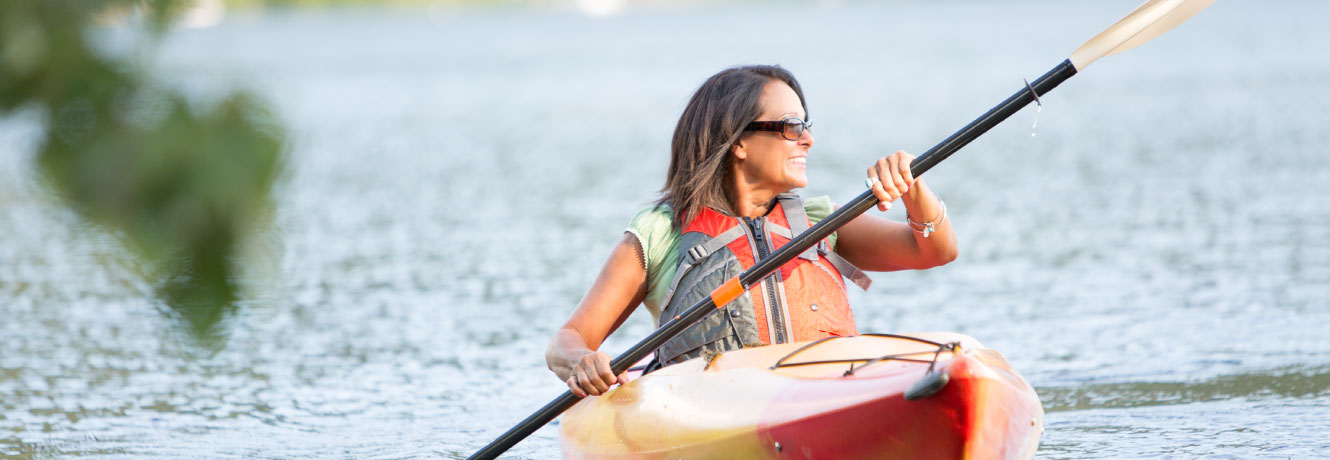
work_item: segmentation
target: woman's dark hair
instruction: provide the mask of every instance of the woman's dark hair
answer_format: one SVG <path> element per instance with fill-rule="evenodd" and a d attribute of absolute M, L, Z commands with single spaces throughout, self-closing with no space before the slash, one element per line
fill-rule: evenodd
<path fill-rule="evenodd" d="M 744 128 L 761 114 L 760 97 L 766 84 L 773 81 L 783 81 L 797 94 L 806 114 L 807 108 L 800 85 L 790 72 L 776 65 L 752 65 L 726 69 L 708 78 L 693 95 L 681 115 L 673 136 L 670 166 L 658 205 L 668 204 L 673 208 L 676 226 L 681 229 L 707 206 L 732 215 L 730 207 L 735 195 L 729 180 L 733 164 L 731 152 L 733 146 L 744 134 Z"/>

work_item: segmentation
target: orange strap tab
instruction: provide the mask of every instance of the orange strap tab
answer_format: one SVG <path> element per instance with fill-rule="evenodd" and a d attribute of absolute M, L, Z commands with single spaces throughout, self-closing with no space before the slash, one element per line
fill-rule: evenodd
<path fill-rule="evenodd" d="M 711 292 L 710 296 L 718 309 L 723 307 L 743 294 L 744 289 L 740 282 L 739 277 L 736 276 L 728 280 L 723 284 Z"/>

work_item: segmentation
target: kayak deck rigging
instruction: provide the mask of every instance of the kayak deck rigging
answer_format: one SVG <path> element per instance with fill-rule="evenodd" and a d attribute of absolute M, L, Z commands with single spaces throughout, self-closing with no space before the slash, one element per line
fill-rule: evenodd
<path fill-rule="evenodd" d="M 849 370 L 845 371 L 843 377 L 853 376 L 856 371 L 872 364 L 889 361 L 899 361 L 931 364 L 928 369 L 929 374 L 934 370 L 938 359 L 942 352 L 956 353 L 960 348 L 960 341 L 945 343 L 937 342 L 922 338 L 904 335 L 880 333 L 866 333 L 856 337 L 878 337 L 899 339 L 918 342 L 936 346 L 935 350 L 916 352 L 908 352 L 883 355 L 871 358 L 850 358 L 808 361 L 791 363 L 786 361 L 798 354 L 832 340 L 845 337 L 840 336 L 830 336 L 810 342 L 791 352 L 778 360 L 769 369 L 773 371 L 785 367 L 846 363 L 865 362 L 861 365 L 856 366 L 852 364 Z M 907 356 L 915 356 L 928 353 L 933 353 L 932 359 L 907 358 Z"/>

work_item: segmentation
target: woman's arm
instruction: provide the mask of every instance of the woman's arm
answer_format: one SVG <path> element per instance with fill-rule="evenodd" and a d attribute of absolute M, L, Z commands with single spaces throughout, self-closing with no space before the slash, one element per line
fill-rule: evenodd
<path fill-rule="evenodd" d="M 570 390 L 579 397 L 602 394 L 616 383 L 626 383 L 625 376 L 615 376 L 610 367 L 611 358 L 604 352 L 596 351 L 605 339 L 623 323 L 642 301 L 646 293 L 647 279 L 640 243 L 632 233 L 625 233 L 610 255 L 598 277 L 566 323 L 554 334 L 547 348 L 546 356 L 548 368 L 568 384 Z"/>
<path fill-rule="evenodd" d="M 915 157 L 901 150 L 880 159 L 868 170 L 869 181 L 874 181 L 872 188 L 880 201 L 878 208 L 884 211 L 891 208 L 891 203 L 899 198 L 905 204 L 908 218 L 919 223 L 935 223 L 935 228 L 926 236 L 905 223 L 895 222 L 866 214 L 861 215 L 839 229 L 835 252 L 862 269 L 873 271 L 887 271 L 907 269 L 924 269 L 943 265 L 955 259 L 958 254 L 956 238 L 949 218 L 943 218 L 945 209 L 938 198 L 921 179 L 914 179 L 908 168 Z"/>

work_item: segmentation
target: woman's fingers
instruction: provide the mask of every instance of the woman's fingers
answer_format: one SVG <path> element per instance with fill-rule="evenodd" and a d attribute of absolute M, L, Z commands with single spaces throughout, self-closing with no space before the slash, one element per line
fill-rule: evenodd
<path fill-rule="evenodd" d="M 602 393 L 609 390 L 613 385 L 617 383 L 617 377 L 613 372 L 610 365 L 611 361 L 609 356 L 602 352 L 597 352 L 596 367 L 596 376 L 597 388 L 600 388 Z"/>
<path fill-rule="evenodd" d="M 915 181 L 911 169 L 912 163 L 916 157 L 903 150 L 899 150 L 896 155 L 900 155 L 901 160 L 899 163 L 899 170 L 902 177 L 908 184 L 913 185 Z"/>
<path fill-rule="evenodd" d="M 590 374 L 580 367 L 574 372 L 573 376 L 576 386 L 587 395 L 599 395 L 608 390 L 608 385 L 597 381 L 599 380 L 594 373 Z"/>
<path fill-rule="evenodd" d="M 608 391 L 608 385 L 604 391 L 592 383 L 590 379 L 586 378 L 584 373 L 579 371 L 574 373 L 574 375 L 566 380 L 569 389 L 576 397 L 583 398 L 592 395 L 599 395 Z M 614 382 L 620 385 L 628 384 L 632 380 L 627 371 L 614 378 Z M 585 388 L 583 382 L 587 382 Z"/>
<path fill-rule="evenodd" d="M 581 378 L 582 388 L 586 390 L 589 394 L 596 395 L 601 394 L 609 389 L 609 383 L 604 381 L 601 376 L 597 362 L 598 352 L 584 356 L 583 361 L 577 370 Z"/>
<path fill-rule="evenodd" d="M 588 393 L 596 395 L 602 394 L 608 391 L 612 383 L 604 381 L 600 374 L 596 373 L 597 374 L 591 374 L 587 376 L 588 384 L 591 388 Z"/>
<path fill-rule="evenodd" d="M 891 202 L 899 198 L 901 192 L 897 187 L 897 183 L 890 172 L 894 169 L 890 162 L 889 157 L 884 157 L 879 159 L 869 171 L 870 180 L 874 181 L 873 188 L 874 192 L 879 201 L 879 209 L 891 209 Z"/>
<path fill-rule="evenodd" d="M 580 386 L 577 380 L 576 374 L 573 376 L 568 378 L 566 382 L 570 390 L 576 397 L 583 398 L 587 396 L 587 394 Z"/>
<path fill-rule="evenodd" d="M 569 378 L 570 389 L 575 389 L 573 394 L 578 394 L 578 390 L 583 392 L 578 396 L 597 395 L 605 393 L 616 383 L 623 383 L 620 376 L 615 376 L 610 366 L 611 362 L 609 356 L 602 352 L 592 352 L 582 356 L 573 370 L 573 375 Z"/>
<path fill-rule="evenodd" d="M 877 207 L 881 211 L 886 211 L 890 209 L 892 199 L 882 183 L 879 170 L 879 164 L 885 160 L 880 158 L 878 163 L 868 168 L 867 173 L 868 178 L 866 179 L 870 190 L 872 190 L 878 201 Z"/>
<path fill-rule="evenodd" d="M 913 176 L 910 170 L 910 166 L 915 157 L 901 149 L 893 154 L 880 158 L 873 166 L 869 167 L 867 173 L 870 186 L 879 201 L 878 208 L 883 211 L 891 209 L 891 203 L 909 191 L 914 182 Z"/>
<path fill-rule="evenodd" d="M 901 170 L 903 164 L 908 170 L 908 162 L 903 160 L 904 151 L 899 151 L 888 157 L 889 172 L 893 185 L 897 192 L 896 197 L 902 195 L 908 191 L 909 185 Z"/>

